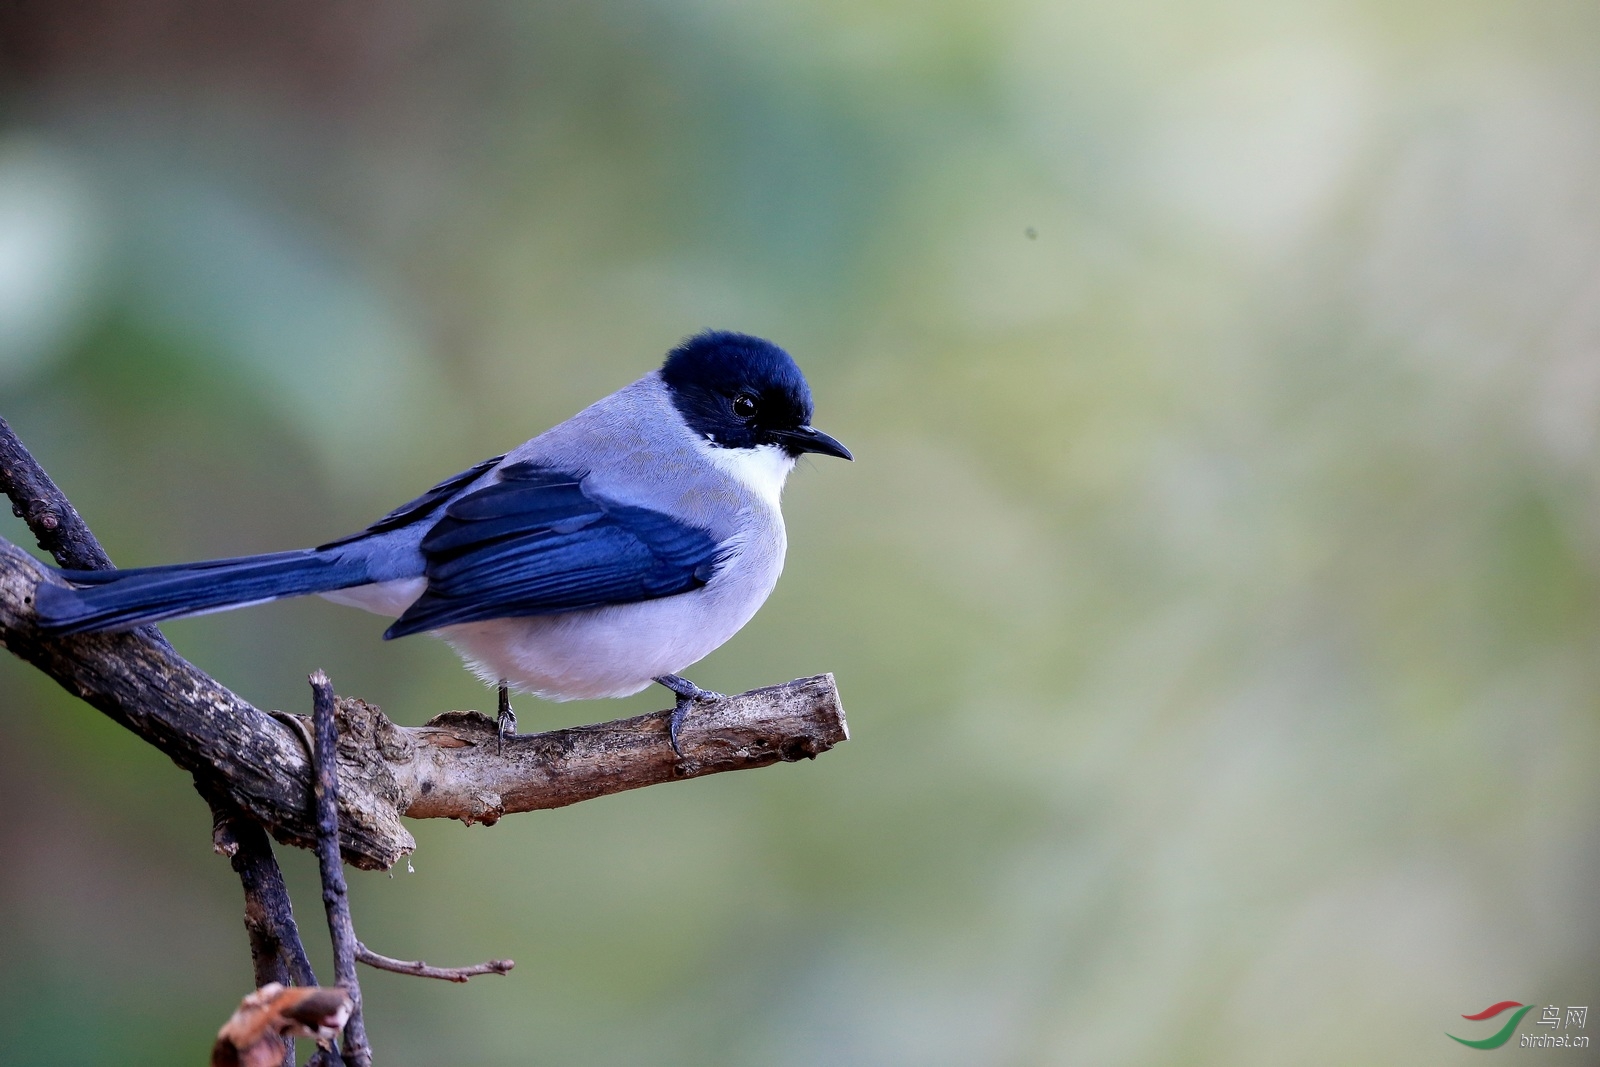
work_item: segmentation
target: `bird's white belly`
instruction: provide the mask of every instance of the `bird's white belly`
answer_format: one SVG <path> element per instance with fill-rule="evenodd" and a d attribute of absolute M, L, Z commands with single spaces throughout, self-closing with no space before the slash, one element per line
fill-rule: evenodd
<path fill-rule="evenodd" d="M 478 675 L 492 685 L 504 680 L 515 688 L 555 701 L 629 696 L 646 688 L 658 675 L 679 673 L 723 644 L 748 622 L 773 589 L 782 568 L 785 547 L 781 519 L 771 542 L 752 554 L 745 545 L 733 553 L 710 583 L 694 591 L 653 600 L 552 615 L 488 620 L 440 628 L 436 633 L 454 647 Z"/>
<path fill-rule="evenodd" d="M 704 589 L 656 600 L 553 615 L 489 620 L 446 627 L 438 632 L 488 684 L 504 680 L 516 688 L 552 700 L 622 697 L 644 690 L 658 675 L 678 673 L 719 647 L 744 625 L 761 603 L 757 598 L 737 610 L 706 597 Z"/>
<path fill-rule="evenodd" d="M 705 588 L 661 599 L 551 615 L 496 619 L 450 626 L 434 631 L 461 654 L 471 669 L 491 685 L 506 680 L 516 689 L 554 700 L 622 697 L 644 690 L 658 675 L 678 673 L 718 648 L 747 623 L 774 587 L 782 562 L 781 548 L 767 574 L 747 574 L 735 597 L 721 575 Z M 408 579 L 325 593 L 326 599 L 396 617 L 423 592 L 424 579 Z"/>

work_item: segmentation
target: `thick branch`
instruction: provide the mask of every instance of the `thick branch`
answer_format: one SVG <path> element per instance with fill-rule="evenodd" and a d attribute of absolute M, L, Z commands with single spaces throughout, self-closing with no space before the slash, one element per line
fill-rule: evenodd
<path fill-rule="evenodd" d="M 0 489 L 12 502 L 12 512 L 26 523 L 41 549 L 48 551 L 62 568 L 83 570 L 108 570 L 114 566 L 108 554 L 67 497 L 33 457 L 4 419 L 0 417 Z M 136 630 L 161 647 L 171 650 L 171 646 L 154 624 Z"/>
<path fill-rule="evenodd" d="M 395 727 L 375 708 L 348 697 L 340 702 L 341 715 L 357 722 L 366 719 L 375 742 L 371 750 L 384 757 L 378 769 L 392 776 L 396 807 L 411 818 L 454 818 L 491 824 L 505 814 L 560 807 L 612 793 L 682 779 L 815 757 L 849 736 L 832 675 L 821 675 L 694 706 L 680 731 L 681 760 L 673 754 L 668 737 L 669 710 L 598 724 L 509 738 L 500 746 L 494 721 L 476 712 L 447 712 L 419 728 Z"/>
<path fill-rule="evenodd" d="M 693 707 L 681 733 L 683 759 L 674 758 L 667 736 L 668 710 L 614 722 L 510 738 L 497 747 L 494 721 L 476 712 L 448 712 L 417 728 L 397 727 L 372 706 L 349 697 L 339 702 L 342 848 L 347 861 L 365 869 L 387 869 L 415 845 L 399 816 L 492 823 L 506 813 L 551 808 L 642 786 L 814 757 L 849 737 L 832 675 L 821 675 Z M 286 843 L 313 849 L 316 835 L 310 808 L 311 773 L 303 744 L 287 727 L 251 706 L 168 649 L 137 633 L 95 634 L 48 640 L 34 630 L 31 601 L 37 583 L 57 580 L 23 551 L 0 539 L 0 643 L 165 752 L 181 766 L 210 778 L 237 804 Z"/>
<path fill-rule="evenodd" d="M 176 763 L 192 772 L 218 823 L 240 808 L 264 823 L 286 842 L 311 849 L 315 834 L 309 823 L 310 770 L 302 745 L 280 725 L 183 660 L 153 625 L 129 633 L 46 640 L 33 630 L 31 606 L 34 587 L 42 580 L 57 580 L 25 553 L 0 538 L 0 643 L 173 758 Z M 113 563 L 78 512 L 5 422 L 0 418 L 0 487 L 41 545 L 64 567 L 93 570 L 111 569 Z M 397 826 L 376 828 L 379 839 L 401 837 L 383 850 L 396 858 L 412 845 L 408 834 Z M 235 732 L 255 737 L 238 761 L 227 757 Z M 287 787 L 265 797 L 250 784 L 275 781 Z M 365 866 L 388 866 L 373 856 Z M 294 826 L 294 814 L 302 815 L 303 827 Z"/>

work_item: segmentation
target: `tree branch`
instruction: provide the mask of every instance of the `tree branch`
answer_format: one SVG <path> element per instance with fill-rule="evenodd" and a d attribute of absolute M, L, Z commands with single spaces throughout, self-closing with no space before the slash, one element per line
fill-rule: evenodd
<path fill-rule="evenodd" d="M 506 813 L 558 807 L 610 793 L 681 779 L 814 757 L 849 736 L 832 675 L 823 675 L 696 706 L 683 726 L 678 759 L 669 747 L 667 711 L 602 724 L 510 738 L 499 747 L 494 722 L 476 712 L 448 712 L 415 729 L 396 726 L 375 707 L 353 699 L 340 700 L 341 847 L 346 860 L 363 869 L 387 869 L 415 846 L 400 816 L 493 823 Z M 208 785 L 209 799 L 239 808 L 286 844 L 315 849 L 311 766 L 300 738 L 176 654 L 155 629 L 46 638 L 35 629 L 31 600 L 38 583 L 61 581 L 26 553 L 0 538 L 0 644 L 153 745 Z M 21 510 L 59 541 L 62 562 L 104 565 L 106 557 L 69 503 L 0 420 L 0 480 Z"/>
<path fill-rule="evenodd" d="M 671 709 L 610 722 L 507 738 L 500 747 L 495 721 L 477 712 L 447 712 L 418 728 L 395 727 L 376 708 L 352 697 L 340 701 L 341 717 L 374 739 L 368 751 L 381 755 L 382 764 L 366 763 L 373 773 L 392 775 L 396 807 L 410 818 L 450 818 L 492 824 L 505 814 L 560 807 L 616 792 L 711 774 L 813 758 L 849 737 L 832 675 L 819 675 L 694 706 L 680 731 L 681 760 L 672 753 L 668 733 Z"/>
<path fill-rule="evenodd" d="M 294 920 L 291 901 L 268 837 L 262 827 L 226 801 L 214 798 L 198 778 L 195 786 L 213 807 L 213 850 L 229 858 L 232 868 L 241 879 L 245 900 L 244 917 L 257 989 L 294 985 L 314 989 L 317 983 Z M 257 1035 L 250 1055 L 239 1059 L 294 1067 L 294 1039 L 288 1033 L 263 1032 Z M 274 1058 L 269 1045 L 275 1039 L 279 1046 Z"/>
<path fill-rule="evenodd" d="M 458 983 L 465 983 L 472 977 L 489 974 L 505 975 L 514 968 L 514 961 L 508 959 L 488 961 L 484 963 L 460 967 L 448 968 L 432 966 L 422 961 L 404 961 L 376 953 L 358 940 L 355 947 L 357 961 L 377 969 L 405 975 L 443 980 Z"/>
<path fill-rule="evenodd" d="M 493 823 L 506 813 L 556 807 L 646 785 L 815 757 L 849 736 L 832 676 L 824 674 L 694 707 L 681 733 L 682 759 L 675 758 L 667 739 L 668 710 L 614 722 L 511 738 L 496 752 L 494 721 L 476 712 L 448 712 L 417 728 L 397 727 L 370 704 L 347 697 L 339 702 L 342 849 L 346 860 L 363 869 L 387 869 L 415 846 L 399 816 Z M 287 727 L 250 705 L 170 650 L 135 632 L 44 638 L 34 628 L 31 602 L 38 582 L 58 580 L 23 551 L 0 539 L 0 643 L 194 772 L 209 777 L 229 799 L 285 843 L 314 849 L 315 829 L 310 809 L 311 773 L 302 742 Z"/>

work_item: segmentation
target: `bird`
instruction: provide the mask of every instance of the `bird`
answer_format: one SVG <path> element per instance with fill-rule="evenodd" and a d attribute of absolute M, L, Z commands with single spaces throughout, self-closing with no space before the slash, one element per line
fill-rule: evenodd
<path fill-rule="evenodd" d="M 808 453 L 853 460 L 844 444 L 812 426 L 813 396 L 794 358 L 773 342 L 735 331 L 706 330 L 679 343 L 658 368 L 511 450 L 447 478 L 364 529 L 313 548 L 164 566 L 58 573 L 66 584 L 42 582 L 35 595 L 37 626 L 48 637 L 117 630 L 310 594 L 394 618 L 383 639 L 430 632 L 450 644 L 481 679 L 499 688 L 498 736 L 516 734 L 511 690 L 554 701 L 629 696 L 659 682 L 675 696 L 668 737 L 680 757 L 679 730 L 695 702 L 720 698 L 680 673 L 725 643 L 749 621 L 777 585 L 788 545 L 779 496 L 797 460 Z"/>

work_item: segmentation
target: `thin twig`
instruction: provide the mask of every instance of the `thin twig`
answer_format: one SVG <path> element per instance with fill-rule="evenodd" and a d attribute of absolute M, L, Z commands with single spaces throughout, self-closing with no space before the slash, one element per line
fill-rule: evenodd
<path fill-rule="evenodd" d="M 357 961 L 378 969 L 406 975 L 463 983 L 476 976 L 490 974 L 505 975 L 514 968 L 514 960 L 491 960 L 484 963 L 460 967 L 436 967 L 421 961 L 404 961 L 376 953 L 358 940 L 355 953 Z"/>
<path fill-rule="evenodd" d="M 335 722 L 335 695 L 327 675 L 319 669 L 309 677 L 313 692 L 315 752 L 315 796 L 318 856 L 324 900 L 334 955 L 335 980 L 351 997 L 351 1014 L 344 1031 L 344 1061 L 348 1067 L 370 1067 L 371 1057 L 362 1020 L 362 1000 L 356 969 L 356 941 L 349 908 L 348 892 L 343 873 L 339 834 L 337 758 L 337 726 Z"/>

